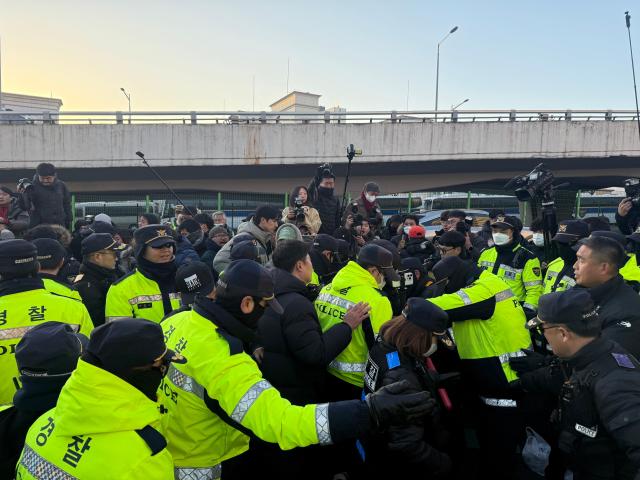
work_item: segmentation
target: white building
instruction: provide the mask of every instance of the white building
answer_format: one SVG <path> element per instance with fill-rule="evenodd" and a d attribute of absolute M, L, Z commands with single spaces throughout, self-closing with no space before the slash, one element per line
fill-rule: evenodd
<path fill-rule="evenodd" d="M 0 110 L 7 110 L 24 113 L 41 113 L 43 112 L 58 113 L 63 103 L 61 99 L 28 95 L 4 92 L 2 92 L 0 96 Z"/>
<path fill-rule="evenodd" d="M 270 105 L 271 111 L 276 112 L 301 113 L 311 113 L 324 112 L 325 108 L 319 105 L 319 99 L 321 95 L 314 94 L 306 92 L 293 91 Z"/>

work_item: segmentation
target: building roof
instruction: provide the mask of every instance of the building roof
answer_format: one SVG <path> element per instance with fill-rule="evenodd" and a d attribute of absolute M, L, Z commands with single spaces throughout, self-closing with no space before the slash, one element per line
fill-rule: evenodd
<path fill-rule="evenodd" d="M 285 99 L 296 94 L 301 94 L 308 95 L 316 97 L 321 97 L 321 95 L 310 93 L 311 92 L 292 91 L 269 105 L 271 107 L 281 102 Z"/>

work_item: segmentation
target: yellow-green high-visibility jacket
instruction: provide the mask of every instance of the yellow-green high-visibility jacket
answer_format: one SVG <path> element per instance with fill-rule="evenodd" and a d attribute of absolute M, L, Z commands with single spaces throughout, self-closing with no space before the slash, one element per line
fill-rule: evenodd
<path fill-rule="evenodd" d="M 328 372 L 340 379 L 353 385 L 360 387 L 364 387 L 364 371 L 367 360 L 369 348 L 373 344 L 382 324 L 391 319 L 393 314 L 390 302 L 380 291 L 376 281 L 370 273 L 355 262 L 351 261 L 337 273 L 332 282 L 324 287 L 314 303 L 317 314 L 323 333 L 341 321 L 348 310 L 359 302 L 364 302 L 370 305 L 369 319 L 364 321 L 358 328 L 353 331 L 351 342 L 328 366 Z"/>
<path fill-rule="evenodd" d="M 16 390 L 20 388 L 19 374 L 15 359 L 15 349 L 18 343 L 25 333 L 35 326 L 46 321 L 56 321 L 69 324 L 78 332 L 88 336 L 93 328 L 92 321 L 86 308 L 81 302 L 46 291 L 40 279 L 24 279 L 28 284 L 21 287 L 16 284 L 19 280 L 0 282 L 0 286 L 14 284 L 16 293 L 0 293 L 0 404 L 11 403 Z"/>
<path fill-rule="evenodd" d="M 72 289 L 71 287 L 64 284 L 58 280 L 49 276 L 42 276 L 43 283 L 46 290 L 52 293 L 63 296 L 71 298 L 78 301 L 83 301 L 78 291 Z"/>
<path fill-rule="evenodd" d="M 559 257 L 549 263 L 547 271 L 544 278 L 543 287 L 543 294 L 545 294 L 564 291 L 574 287 L 576 283 L 573 273 L 573 267 L 572 265 L 565 267 L 565 261 Z"/>
<path fill-rule="evenodd" d="M 513 292 L 501 278 L 484 270 L 477 280 L 470 285 L 452 294 L 447 294 L 426 300 L 437 305 L 447 312 L 452 323 L 454 338 L 460 359 L 474 361 L 479 364 L 486 359 L 496 359 L 502 368 L 488 369 L 484 372 L 488 376 L 486 383 L 502 384 L 506 387 L 508 382 L 517 379 L 517 375 L 509 365 L 509 358 L 523 355 L 520 350 L 531 346 L 530 334 L 525 325 L 526 321 L 524 312 Z M 490 378 L 497 371 L 501 378 Z"/>
<path fill-rule="evenodd" d="M 536 255 L 520 243 L 516 243 L 512 248 L 503 249 L 499 251 L 495 246 L 484 250 L 481 254 L 478 261 L 479 266 L 503 279 L 511 289 L 523 306 L 532 310 L 537 310 L 539 297 L 542 293 L 542 282 L 540 262 Z"/>
<path fill-rule="evenodd" d="M 168 348 L 184 355 L 188 361 L 184 364 L 172 364 L 158 391 L 158 396 L 166 411 L 162 418 L 163 432 L 167 438 L 176 469 L 176 478 L 220 478 L 220 462 L 239 455 L 248 449 L 250 439 L 244 432 L 250 431 L 265 441 L 278 444 L 283 450 L 314 444 L 330 443 L 328 404 L 318 405 L 294 406 L 264 379 L 254 360 L 244 352 L 242 342 L 217 326 L 213 321 L 234 322 L 230 314 L 208 299 L 196 301 L 192 310 L 181 312 L 166 318 L 161 324 Z M 201 305 L 202 301 L 207 304 L 206 311 Z"/>
<path fill-rule="evenodd" d="M 107 293 L 105 308 L 105 318 L 107 323 L 119 317 L 132 317 L 148 319 L 159 323 L 165 315 L 180 307 L 180 298 L 178 293 L 169 293 L 171 308 L 165 311 L 161 290 L 157 282 L 147 278 L 140 270 L 135 270 L 111 285 Z"/>
<path fill-rule="evenodd" d="M 640 283 L 640 266 L 638 266 L 636 254 L 634 253 L 629 255 L 629 258 L 625 265 L 620 269 L 619 273 L 627 283 L 634 284 Z"/>
<path fill-rule="evenodd" d="M 146 479 L 153 480 L 173 480 L 174 476 L 172 458 L 166 446 L 166 441 L 159 430 L 160 415 L 158 403 L 152 401 L 130 384 L 110 373 L 79 359 L 78 366 L 62 389 L 56 407 L 40 416 L 28 431 L 24 448 L 18 464 L 17 479 L 96 480 Z"/>

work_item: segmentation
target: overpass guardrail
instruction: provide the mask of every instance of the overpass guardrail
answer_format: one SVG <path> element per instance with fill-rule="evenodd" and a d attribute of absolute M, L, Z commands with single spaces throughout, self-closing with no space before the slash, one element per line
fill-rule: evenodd
<path fill-rule="evenodd" d="M 0 111 L 0 125 L 82 124 L 87 125 L 121 124 L 126 125 L 171 124 L 197 125 L 202 124 L 252 125 L 269 124 L 304 124 L 315 123 L 338 124 L 395 123 L 517 122 L 590 121 L 637 121 L 636 110 L 537 110 L 461 110 L 361 111 L 339 112 L 324 111 L 307 113 L 293 112 L 285 112 L 207 111 L 86 111 L 36 112 Z"/>

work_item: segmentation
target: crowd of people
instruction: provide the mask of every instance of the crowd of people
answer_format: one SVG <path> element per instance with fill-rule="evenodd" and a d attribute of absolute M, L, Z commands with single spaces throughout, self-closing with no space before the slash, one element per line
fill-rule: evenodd
<path fill-rule="evenodd" d="M 285 210 L 262 204 L 234 230 L 221 210 L 210 215 L 188 205 L 176 205 L 174 217 L 165 222 L 152 213 L 141 214 L 136 230 L 120 229 L 106 213 L 72 223 L 69 191 L 51 164 L 39 164 L 33 180 L 21 179 L 15 192 L 3 186 L 0 193 L 0 479 L 244 479 L 259 475 L 269 478 L 345 478 L 640 479 L 640 444 L 640 215 L 626 198 L 619 206 L 616 231 L 600 219 L 560 221 L 551 242 L 542 220 L 525 229 L 519 219 L 495 210 L 478 230 L 462 210 L 443 211 L 440 231 L 428 232 L 415 214 L 392 215 L 385 221 L 377 198 L 382 190 L 376 182 L 366 182 L 359 197 L 346 205 L 334 194 L 335 176 L 327 164 L 320 167 L 309 185 L 294 187 Z"/>

